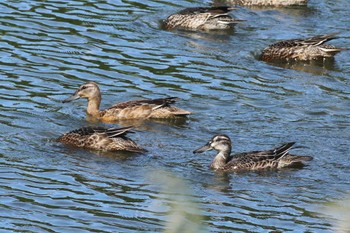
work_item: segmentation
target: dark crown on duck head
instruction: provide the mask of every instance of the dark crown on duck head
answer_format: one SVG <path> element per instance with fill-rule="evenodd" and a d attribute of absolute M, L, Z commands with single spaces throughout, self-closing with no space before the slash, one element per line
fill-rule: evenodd
<path fill-rule="evenodd" d="M 223 150 L 223 147 L 218 147 L 223 145 L 226 146 L 231 150 L 231 141 L 229 137 L 227 135 L 223 134 L 220 134 L 215 136 L 203 146 L 200 148 L 192 152 L 195 153 L 202 153 L 206 151 L 214 149 L 217 150 Z"/>
<path fill-rule="evenodd" d="M 231 143 L 231 141 L 229 137 L 227 135 L 223 134 L 219 134 L 215 136 L 208 142 L 214 143 L 212 142 L 227 142 Z"/>

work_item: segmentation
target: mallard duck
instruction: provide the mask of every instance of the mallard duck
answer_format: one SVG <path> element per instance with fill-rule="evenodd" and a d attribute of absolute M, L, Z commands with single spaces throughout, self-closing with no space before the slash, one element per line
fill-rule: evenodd
<path fill-rule="evenodd" d="M 276 43 L 269 46 L 263 50 L 261 57 L 262 61 L 267 61 L 282 60 L 303 61 L 314 60 L 328 58 L 332 57 L 339 52 L 346 49 L 336 47 L 332 45 L 324 44 L 326 42 L 336 38 L 335 36 L 339 33 L 326 34 L 328 35 L 317 36 L 305 39 L 294 39 L 282 41 Z"/>
<path fill-rule="evenodd" d="M 88 82 L 78 88 L 74 94 L 62 102 L 69 102 L 81 98 L 87 98 L 88 100 L 87 115 L 96 118 L 105 122 L 111 122 L 119 120 L 134 119 L 162 118 L 168 118 L 176 116 L 184 116 L 192 113 L 191 112 L 172 106 L 179 98 L 173 97 L 159 99 L 147 100 L 137 100 L 118 103 L 109 108 L 102 111 L 99 110 L 100 105 L 101 101 L 101 93 L 98 85 L 94 82 Z"/>
<path fill-rule="evenodd" d="M 222 0 L 217 2 L 224 4 L 236 5 L 247 6 L 296 6 L 307 5 L 308 0 Z"/>
<path fill-rule="evenodd" d="M 215 157 L 210 167 L 215 170 L 228 171 L 245 171 L 250 170 L 273 169 L 277 169 L 285 167 L 301 166 L 303 161 L 308 161 L 314 159 L 309 156 L 302 156 L 290 155 L 289 151 L 295 142 L 286 143 L 279 147 L 270 150 L 262 151 L 243 152 L 235 155 L 231 155 L 231 142 L 230 138 L 226 135 L 221 134 L 214 136 L 206 145 L 192 152 L 194 153 L 202 153 L 209 150 L 213 149 L 219 152 Z"/>
<path fill-rule="evenodd" d="M 229 29 L 233 27 L 237 23 L 244 21 L 242 20 L 235 19 L 227 14 L 234 8 L 226 7 L 213 7 L 209 8 L 205 7 L 197 7 L 195 8 L 189 8 L 182 10 L 177 13 L 170 15 L 164 22 L 164 27 L 169 30 L 176 29 L 205 30 L 203 31 L 216 30 Z"/>
<path fill-rule="evenodd" d="M 64 134 L 56 140 L 65 144 L 83 148 L 88 149 L 98 150 L 105 151 L 127 151 L 141 153 L 146 152 L 146 150 L 137 145 L 137 144 L 125 135 L 129 133 L 132 127 L 117 128 L 109 128 L 99 127 L 85 127 L 78 129 L 72 131 Z"/>

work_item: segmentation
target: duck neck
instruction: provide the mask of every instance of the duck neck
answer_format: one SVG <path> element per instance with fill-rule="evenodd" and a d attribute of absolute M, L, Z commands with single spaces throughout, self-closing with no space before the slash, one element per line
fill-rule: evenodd
<path fill-rule="evenodd" d="M 214 170 L 222 169 L 227 163 L 230 157 L 231 151 L 231 147 L 229 147 L 225 150 L 219 151 L 219 152 L 215 157 L 212 163 L 211 164 L 211 168 L 216 169 Z"/>
<path fill-rule="evenodd" d="M 101 94 L 97 95 L 88 99 L 88 101 L 87 114 L 92 116 L 97 117 L 99 114 L 99 109 L 101 101 L 101 95 L 99 95 Z"/>

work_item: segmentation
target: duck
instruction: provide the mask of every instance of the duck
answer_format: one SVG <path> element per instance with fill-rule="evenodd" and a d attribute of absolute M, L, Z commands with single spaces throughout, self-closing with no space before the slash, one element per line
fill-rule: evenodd
<path fill-rule="evenodd" d="M 193 153 L 202 153 L 206 151 L 214 149 L 218 152 L 210 166 L 213 170 L 229 172 L 249 171 L 253 171 L 267 169 L 278 169 L 288 167 L 297 167 L 302 166 L 304 161 L 309 161 L 314 158 L 310 156 L 301 156 L 288 154 L 290 150 L 295 143 L 296 142 L 289 142 L 282 145 L 276 148 L 268 150 L 260 151 L 255 151 L 239 153 L 231 156 L 231 149 L 232 145 L 231 140 L 227 135 L 223 134 L 218 134 L 213 137 L 207 144 L 193 151 Z"/>
<path fill-rule="evenodd" d="M 307 5 L 308 0 L 226 0 L 222 1 L 218 1 L 219 3 L 223 2 L 226 4 L 234 5 L 249 6 L 303 6 Z"/>
<path fill-rule="evenodd" d="M 138 153 L 143 153 L 147 151 L 139 146 L 132 140 L 125 135 L 133 131 L 129 131 L 134 127 L 130 126 L 121 128 L 108 128 L 97 126 L 87 126 L 71 131 L 60 136 L 57 141 L 62 143 L 68 145 L 81 148 L 88 149 L 113 152 L 120 151 L 126 151 Z"/>
<path fill-rule="evenodd" d="M 268 62 L 277 60 L 286 61 L 306 61 L 317 60 L 321 59 L 332 58 L 338 53 L 347 49 L 333 46 L 334 45 L 324 44 L 326 42 L 335 39 L 338 33 L 330 33 L 332 34 L 320 35 L 316 36 L 305 39 L 292 39 L 288 40 L 280 41 L 269 46 L 263 50 L 261 56 L 261 60 Z"/>
<path fill-rule="evenodd" d="M 62 101 L 66 103 L 80 98 L 84 98 L 88 99 L 87 114 L 89 116 L 105 122 L 111 123 L 120 120 L 144 119 L 155 118 L 159 119 L 162 118 L 169 118 L 179 116 L 185 116 L 191 114 L 191 112 L 172 106 L 180 98 L 174 97 L 165 98 L 146 100 L 135 100 L 123 102 L 118 103 L 104 110 L 100 111 L 99 109 L 101 101 L 101 92 L 99 87 L 96 82 L 88 82 L 79 87 L 72 96 Z"/>
<path fill-rule="evenodd" d="M 222 30 L 229 29 L 233 28 L 235 24 L 236 24 L 245 20 L 241 20 L 235 19 L 228 15 L 229 12 L 235 8 L 223 6 L 221 7 L 201 7 L 187 8 L 169 16 L 163 22 L 165 29 L 170 30 L 174 29 L 197 30 L 207 31 L 214 30 Z"/>

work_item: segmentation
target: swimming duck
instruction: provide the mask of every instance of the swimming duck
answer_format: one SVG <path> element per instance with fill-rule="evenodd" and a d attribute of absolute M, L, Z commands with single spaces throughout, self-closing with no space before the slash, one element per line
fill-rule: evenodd
<path fill-rule="evenodd" d="M 134 119 L 162 118 L 168 118 L 176 116 L 184 116 L 192 113 L 190 112 L 176 107 L 170 106 L 173 104 L 179 99 L 175 97 L 164 98 L 160 99 L 144 100 L 139 100 L 129 101 L 118 103 L 100 112 L 99 108 L 101 101 L 101 93 L 98 85 L 94 82 L 88 82 L 78 88 L 74 94 L 62 102 L 69 102 L 81 98 L 87 98 L 88 100 L 87 115 L 96 118 L 105 122 L 111 122 L 119 120 Z"/>
<path fill-rule="evenodd" d="M 312 160 L 313 158 L 309 156 L 302 156 L 290 155 L 289 151 L 295 142 L 286 143 L 279 147 L 270 150 L 262 151 L 243 152 L 235 155 L 231 155 L 231 146 L 232 144 L 230 138 L 226 135 L 221 134 L 214 136 L 206 145 L 196 150 L 192 153 L 202 153 L 209 150 L 213 149 L 219 152 L 215 157 L 210 167 L 215 170 L 228 171 L 245 171 L 250 170 L 273 169 L 277 169 L 285 167 L 289 167 L 298 166 L 302 165 L 302 162 Z"/>
<path fill-rule="evenodd" d="M 282 41 L 276 43 L 269 46 L 263 50 L 261 57 L 262 61 L 284 60 L 304 61 L 321 59 L 328 58 L 332 57 L 339 52 L 346 49 L 336 47 L 332 45 L 324 44 L 326 42 L 336 38 L 335 35 L 339 33 L 334 33 L 330 34 L 317 36 L 305 39 L 294 39 Z"/>
<path fill-rule="evenodd" d="M 234 8 L 226 7 L 213 7 L 209 8 L 205 7 L 197 7 L 195 8 L 187 8 L 169 16 L 164 22 L 164 27 L 169 30 L 177 28 L 178 29 L 203 30 L 205 31 L 214 30 L 231 29 L 237 23 L 238 23 L 244 20 L 235 19 L 227 14 Z"/>
<path fill-rule="evenodd" d="M 137 144 L 125 135 L 131 131 L 132 127 L 116 128 L 109 128 L 99 127 L 85 127 L 78 129 L 72 131 L 64 134 L 56 140 L 65 144 L 83 148 L 88 149 L 98 150 L 105 151 L 127 151 L 141 153 L 146 152 L 146 150 L 137 145 Z"/>
<path fill-rule="evenodd" d="M 218 1 L 219 3 L 223 3 L 232 5 L 251 6 L 296 6 L 307 5 L 308 0 L 224 0 L 222 1 Z"/>

